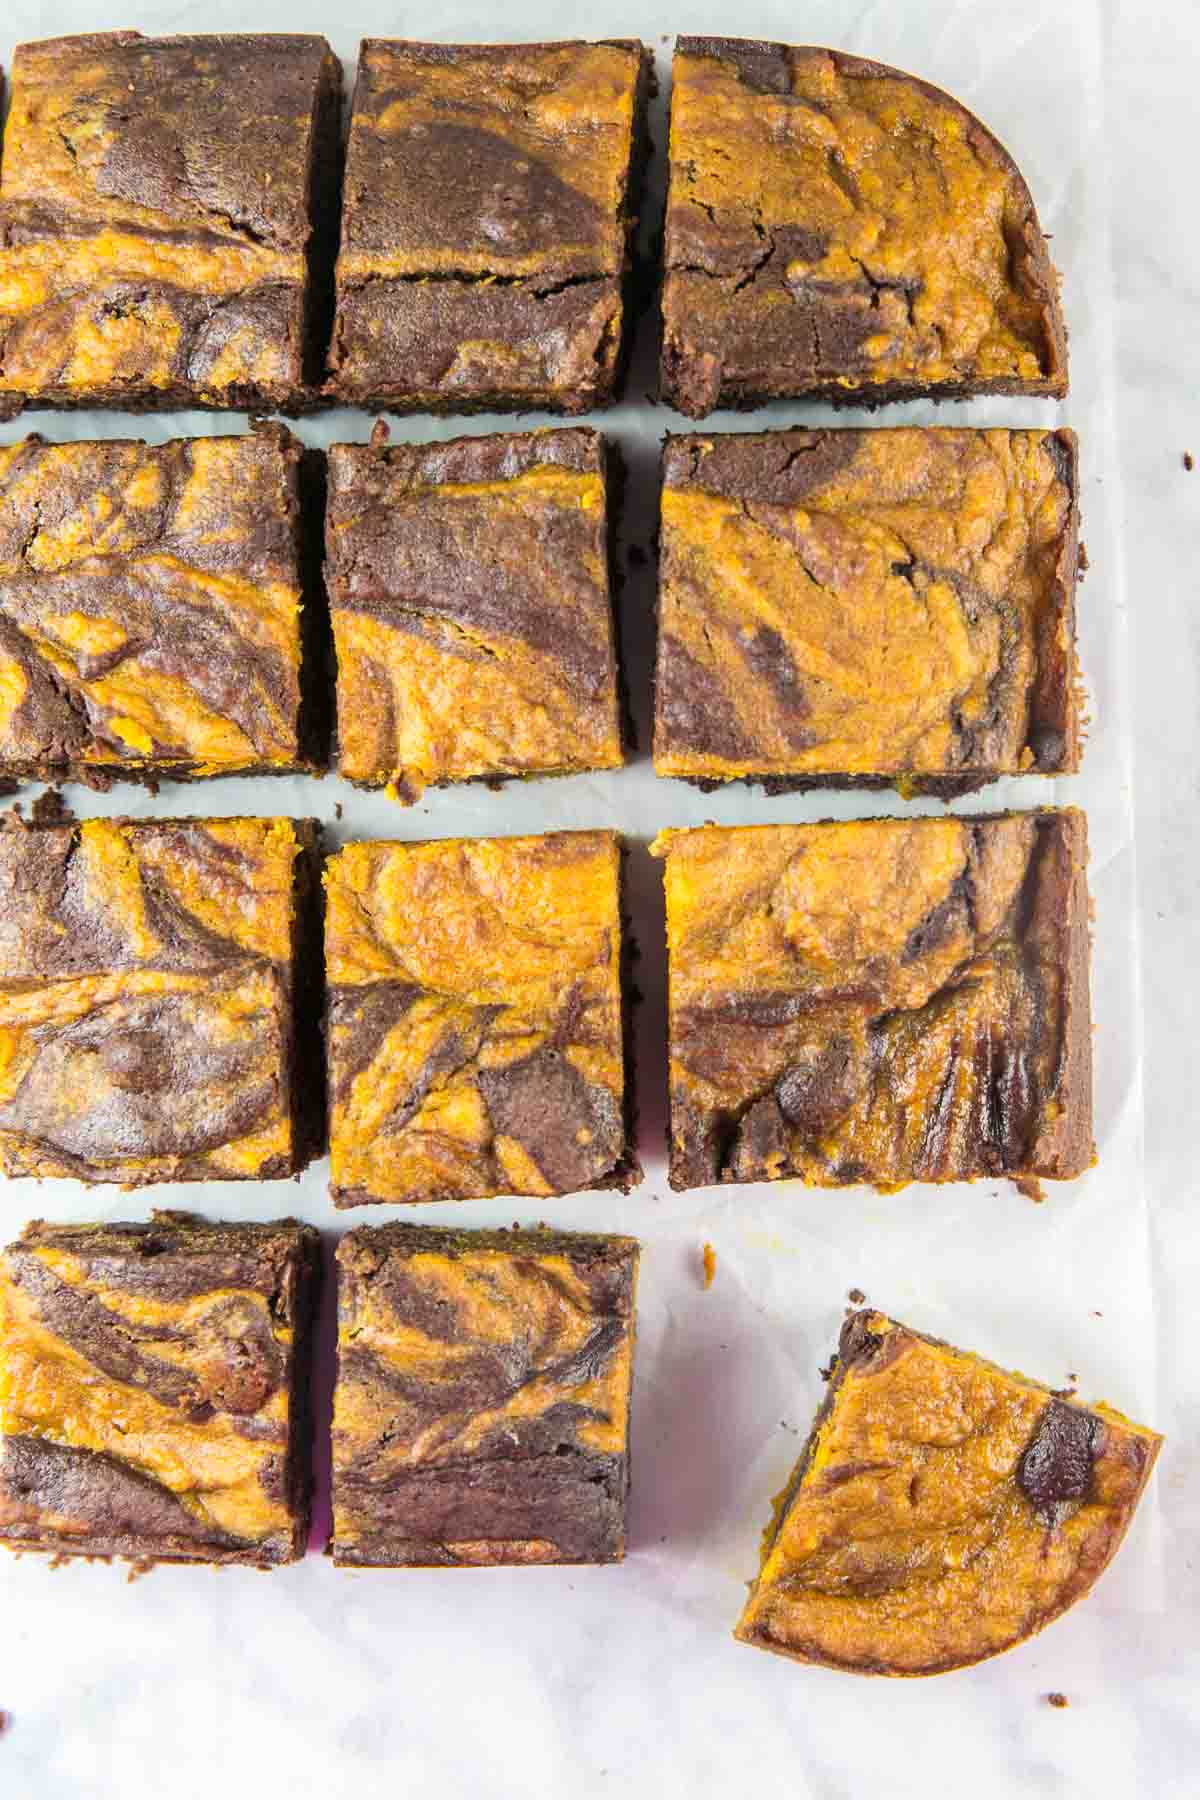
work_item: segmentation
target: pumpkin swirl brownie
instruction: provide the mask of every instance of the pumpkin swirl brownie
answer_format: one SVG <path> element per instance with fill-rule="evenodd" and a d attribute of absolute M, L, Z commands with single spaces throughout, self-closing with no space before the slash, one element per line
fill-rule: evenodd
<path fill-rule="evenodd" d="M 318 254 L 336 198 L 342 68 L 324 39 L 316 36 L 192 36 L 144 38 L 134 31 L 51 39 L 17 47 L 0 183 L 0 406 L 167 408 L 295 409 L 312 397 L 328 328 L 328 305 Z"/>
<path fill-rule="evenodd" d="M 961 794 L 1007 773 L 1072 773 L 1079 766 L 1080 736 L 1074 614 L 1078 545 L 1076 442 L 1071 432 L 889 429 L 672 437 L 664 448 L 654 764 L 657 773 L 706 784 L 760 778 L 772 789 L 823 785 L 895 786 L 905 793 Z"/>
<path fill-rule="evenodd" d="M 466 1199 L 500 1194 L 549 1195 L 591 1188 L 629 1188 L 641 1176 L 628 1132 L 632 1102 L 624 1056 L 620 845 L 615 833 L 594 831 L 499 839 L 351 843 L 326 864 L 327 1049 L 332 1190 L 336 1205 Z"/>
<path fill-rule="evenodd" d="M 301 446 L 281 427 L 263 426 L 249 436 L 204 438 L 154 445 L 118 440 L 51 445 L 36 437 L 0 449 L 0 776 L 57 781 L 81 777 L 101 786 L 114 776 L 146 780 L 297 771 L 317 755 L 309 708 L 302 709 Z"/>
<path fill-rule="evenodd" d="M 741 1641 L 806 1662 L 866 1674 L 922 1677 L 973 1664 L 1023 1642 L 1083 1597 L 1113 1559 L 1129 1526 L 1162 1444 L 1157 1434 L 1101 1404 L 1091 1408 L 875 1313 L 861 1310 L 848 1318 L 814 1429 L 764 1536 L 762 1566 L 735 1634 Z"/>
<path fill-rule="evenodd" d="M 411 1566 L 613 1562 L 624 1557 L 638 1245 L 633 1239 L 532 1230 L 453 1232 L 396 1225 L 352 1231 L 339 1244 L 338 1370 L 333 1419 L 333 1560 L 340 1565 Z"/>
<path fill-rule="evenodd" d="M 305 1165 L 322 1134 L 314 1027 L 320 981 L 314 931 L 317 824 L 309 820 L 231 818 L 14 826 L 0 832 L 0 1169 L 10 1176 L 62 1176 L 134 1186 L 159 1181 L 287 1177 Z"/>
<path fill-rule="evenodd" d="M 458 412 L 538 409 L 578 414 L 612 402 L 627 343 L 627 284 L 645 144 L 644 113 L 653 78 L 651 56 L 638 42 L 445 45 L 366 39 L 361 48 L 347 156 L 335 319 L 327 392 L 343 403 L 388 411 Z"/>
<path fill-rule="evenodd" d="M 1013 815 L 667 831 L 651 847 L 665 862 L 669 984 L 670 1177 L 673 1188 L 797 1178 L 817 1187 L 866 1183 L 885 1188 L 1004 1175 L 1019 1183 L 1076 1177 L 1093 1162 L 1086 818 L 1068 809 Z"/>
<path fill-rule="evenodd" d="M 482 778 L 560 774 L 619 767 L 624 758 L 609 566 L 609 458 L 604 439 L 589 429 L 577 428 L 464 438 L 428 445 L 335 445 L 330 451 L 326 572 L 337 660 L 338 768 L 352 782 L 383 786 L 400 801 L 414 802 L 428 785 Z"/>
<path fill-rule="evenodd" d="M 1028 188 L 1010 156 L 981 122 L 947 94 L 891 67 L 832 50 L 737 39 L 682 37 L 674 55 L 665 235 L 661 392 L 681 412 L 700 418 L 718 406 L 752 406 L 771 398 L 797 397 L 868 406 L 904 398 L 946 399 L 986 394 L 1066 394 L 1066 346 L 1055 275 Z"/>
<path fill-rule="evenodd" d="M 211 1224 L 180 1213 L 156 1212 L 150 1224 L 58 1226 L 35 1222 L 0 1257 L 0 1542 L 17 1551 L 40 1550 L 59 1556 L 119 1556 L 141 1564 L 168 1561 L 279 1565 L 304 1555 L 309 1517 L 308 1382 L 312 1320 L 320 1271 L 318 1233 L 289 1219 L 268 1224 Z"/>

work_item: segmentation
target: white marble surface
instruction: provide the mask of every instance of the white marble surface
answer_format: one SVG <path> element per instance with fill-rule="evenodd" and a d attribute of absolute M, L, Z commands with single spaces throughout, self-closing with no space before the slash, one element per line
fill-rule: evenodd
<path fill-rule="evenodd" d="M 346 1575 L 315 1556 L 284 1572 L 164 1570 L 129 1586 L 119 1570 L 4 1558 L 0 1570 L 0 1705 L 14 1721 L 0 1744 L 0 1795 L 18 1800 L 177 1800 L 278 1790 L 369 1800 L 403 1793 L 488 1800 L 783 1793 L 800 1800 L 937 1794 L 1190 1797 L 1200 1790 L 1200 1584 L 1196 1564 L 1200 1374 L 1193 1342 L 1199 1260 L 1192 1024 L 1200 936 L 1195 588 L 1200 549 L 1200 475 L 1182 472 L 1184 447 L 1199 455 L 1194 94 L 1200 63 L 1197 9 L 1077 0 L 982 0 L 961 4 L 686 5 L 669 17 L 624 0 L 585 6 L 520 0 L 504 14 L 450 0 L 436 19 L 365 0 L 346 23 L 316 2 L 140 6 L 118 17 L 96 0 L 7 0 L 0 18 L 0 63 L 21 38 L 135 23 L 145 30 L 324 29 L 349 60 L 362 33 L 446 38 L 636 35 L 712 30 L 834 44 L 898 63 L 954 91 L 998 131 L 1026 171 L 1064 273 L 1073 353 L 1071 399 L 1060 408 L 1021 401 L 941 408 L 940 422 L 1074 424 L 1083 441 L 1085 527 L 1093 571 L 1081 593 L 1081 633 L 1094 721 L 1085 772 L 1053 795 L 1088 806 L 1095 858 L 1099 1169 L 1038 1207 L 995 1187 L 820 1196 L 795 1188 L 670 1196 L 654 1144 L 663 1117 L 662 967 L 648 954 L 639 1034 L 647 1183 L 627 1199 L 589 1195 L 540 1208 L 556 1224 L 632 1230 L 645 1240 L 630 1557 L 622 1568 Z M 811 1416 L 847 1289 L 918 1323 L 1056 1382 L 1077 1370 L 1081 1384 L 1170 1433 L 1156 1484 L 1121 1559 L 1089 1602 L 1029 1646 L 976 1670 L 924 1683 L 875 1683 L 798 1668 L 729 1640 L 765 1514 Z M 622 774 L 505 792 L 439 793 L 408 814 L 329 782 L 164 792 L 153 810 L 318 811 L 338 834 L 430 835 L 612 822 L 643 842 L 661 824 L 873 810 L 876 805 L 694 793 L 653 779 L 644 759 Z M 162 1190 L 163 1201 L 244 1218 L 293 1209 L 333 1229 L 321 1167 L 293 1185 Z M 5 1235 L 32 1212 L 56 1218 L 143 1216 L 154 1197 L 12 1183 L 3 1190 Z M 632 457 L 629 540 L 649 538 L 655 441 L 673 417 L 628 404 L 606 420 Z M 643 724 L 650 593 L 643 573 L 624 601 Z M 1 434 L 120 435 L 125 421 L 40 415 Z M 662 930 L 655 865 L 633 857 L 637 919 L 647 944 Z M 347 413 L 303 427 L 310 442 L 365 435 L 369 421 Z M 150 437 L 225 426 L 191 416 L 133 422 Z M 460 1207 L 463 1224 L 528 1216 L 511 1202 Z M 153 809 L 134 792 L 81 799 L 81 810 Z M 715 1287 L 702 1293 L 696 1263 L 705 1238 L 720 1255 Z M 1010 783 L 989 804 L 1051 798 Z M 910 406 L 880 419 L 933 420 L 933 409 Z M 772 421 L 821 419 L 819 409 L 785 408 Z M 1069 1694 L 1068 1712 L 1044 1704 L 1050 1688 Z"/>

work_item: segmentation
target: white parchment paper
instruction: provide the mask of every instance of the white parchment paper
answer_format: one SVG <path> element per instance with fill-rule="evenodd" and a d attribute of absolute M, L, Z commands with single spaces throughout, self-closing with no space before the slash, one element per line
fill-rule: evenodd
<path fill-rule="evenodd" d="M 637 1026 L 644 1185 L 629 1196 L 468 1203 L 452 1210 L 456 1225 L 542 1217 L 559 1226 L 635 1232 L 643 1242 L 630 1555 L 621 1568 L 346 1574 L 315 1555 L 280 1573 L 163 1569 L 130 1586 L 120 1569 L 0 1559 L 0 1705 L 13 1719 L 0 1744 L 0 1796 L 32 1800 L 289 1792 L 343 1796 L 738 1796 L 753 1789 L 795 1796 L 988 1794 L 1195 1794 L 1200 1788 L 1186 1678 L 1158 1701 L 1144 1677 L 1178 1635 L 1177 1568 L 1163 1566 L 1163 1523 L 1183 1506 L 1172 1445 L 1118 1563 L 1087 1603 L 1028 1647 L 973 1671 L 920 1683 L 864 1682 L 753 1653 L 730 1640 L 769 1507 L 807 1431 L 850 1287 L 922 1328 L 1162 1425 L 1175 1410 L 1171 1374 L 1161 1366 L 1164 1260 L 1144 1182 L 1142 1029 L 1135 888 L 1133 754 L 1115 296 L 1122 260 L 1114 239 L 1109 182 L 1139 108 L 1154 131 L 1153 81 L 1132 75 L 1113 7 L 1096 0 L 976 0 L 976 4 L 686 4 L 673 16 L 622 0 L 583 5 L 521 0 L 503 11 L 451 0 L 435 14 L 362 0 L 352 17 L 309 0 L 141 5 L 117 17 L 96 0 L 6 0 L 0 15 L 0 63 L 21 39 L 134 24 L 145 31 L 323 30 L 351 67 L 361 34 L 457 40 L 639 35 L 657 47 L 664 93 L 656 108 L 659 185 L 671 31 L 734 33 L 834 45 L 892 62 L 951 90 L 998 132 L 1026 173 L 1063 274 L 1073 362 L 1070 400 L 890 408 L 878 423 L 1071 424 L 1081 436 L 1084 530 L 1093 569 L 1080 594 L 1080 639 L 1093 720 L 1083 775 L 1065 782 L 1000 784 L 981 797 L 986 807 L 1072 800 L 1087 807 L 1091 829 L 1099 1167 L 1037 1207 L 1004 1185 L 815 1193 L 793 1184 L 671 1195 L 664 1174 L 665 1073 L 661 879 L 644 846 L 663 825 L 938 811 L 891 795 L 767 798 L 751 789 L 706 796 L 654 777 L 644 749 L 624 772 L 507 788 L 442 790 L 407 812 L 331 779 L 69 794 L 77 812 L 318 814 L 334 845 L 356 835 L 412 838 L 609 825 L 628 834 L 643 1004 Z M 156 1203 L 237 1219 L 296 1212 L 330 1232 L 398 1216 L 393 1208 L 334 1214 L 320 1163 L 297 1184 L 217 1184 L 122 1192 L 11 1181 L 0 1192 L 5 1237 L 27 1219 L 143 1218 Z M 641 399 L 652 383 L 650 333 L 643 328 L 627 403 L 596 421 L 618 438 L 630 468 L 624 547 L 651 543 L 660 434 L 687 423 Z M 156 439 L 242 428 L 236 417 L 32 414 L 0 429 L 0 440 L 135 435 Z M 622 598 L 623 636 L 642 744 L 647 744 L 654 566 L 631 564 Z M 834 421 L 823 408 L 790 406 L 706 421 L 706 430 Z M 372 420 L 346 411 L 300 424 L 307 443 L 366 438 Z M 510 420 L 396 421 L 394 438 L 443 437 L 510 425 Z M 719 1255 L 715 1285 L 702 1290 L 699 1252 L 707 1239 Z M 401 1216 L 446 1222 L 447 1208 L 423 1207 Z M 1048 1689 L 1069 1695 L 1067 1713 L 1044 1704 Z"/>

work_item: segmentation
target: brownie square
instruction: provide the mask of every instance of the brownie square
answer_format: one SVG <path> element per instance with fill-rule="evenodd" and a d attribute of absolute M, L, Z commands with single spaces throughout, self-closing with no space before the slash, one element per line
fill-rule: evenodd
<path fill-rule="evenodd" d="M 308 1387 L 311 1329 L 320 1272 L 318 1232 L 289 1219 L 266 1224 L 214 1224 L 173 1212 L 155 1212 L 150 1224 L 56 1225 L 34 1222 L 0 1257 L 0 1542 L 15 1550 L 47 1551 L 57 1556 L 122 1557 L 143 1565 L 161 1561 L 279 1565 L 304 1555 L 309 1524 Z"/>
<path fill-rule="evenodd" d="M 603 438 L 593 431 L 577 428 L 459 439 L 432 445 L 335 445 L 330 452 L 326 571 L 337 659 L 338 767 L 347 778 L 366 785 L 389 784 L 394 797 L 413 802 L 429 784 L 620 767 L 623 757 L 608 555 L 607 453 Z"/>
<path fill-rule="evenodd" d="M 673 437 L 664 448 L 654 762 L 657 773 L 707 784 L 761 777 L 772 789 L 827 785 L 894 786 L 906 793 L 960 794 L 1006 774 L 1067 774 L 1079 768 L 1080 728 L 1073 606 L 1078 544 L 1076 442 L 1071 432 L 893 429 Z"/>
<path fill-rule="evenodd" d="M 835 51 L 739 39 L 682 37 L 674 55 L 664 262 L 661 393 L 679 411 L 700 418 L 718 406 L 752 406 L 775 396 L 871 406 L 903 398 L 943 399 L 985 394 L 1066 394 L 1066 347 L 1056 279 L 1027 185 L 1007 152 L 981 122 L 947 94 L 894 68 Z"/>
<path fill-rule="evenodd" d="M 604 1187 L 629 1188 L 640 1175 L 630 1140 L 623 1029 L 620 845 L 614 832 L 590 831 L 501 839 L 454 839 L 424 843 L 357 842 L 347 845 L 326 867 L 327 1044 L 332 1192 L 336 1205 L 453 1200 L 502 1194 L 547 1195 Z"/>
<path fill-rule="evenodd" d="M 309 267 L 335 197 L 342 69 L 323 38 L 312 36 L 192 36 L 144 38 L 135 32 L 112 32 L 24 44 L 16 50 L 0 187 L 0 404 L 69 407 L 295 409 L 318 373 L 328 306 L 321 275 Z"/>
<path fill-rule="evenodd" d="M 1070 1391 L 1055 1391 L 871 1311 L 848 1316 L 829 1375 L 827 1393 L 802 1456 L 764 1534 L 761 1568 L 735 1634 L 740 1641 L 807 1663 L 872 1675 L 926 1677 L 976 1663 L 1025 1641 L 1084 1597 L 1118 1551 L 1152 1471 L 1162 1439 L 1102 1404 L 1088 1409 Z"/>
<path fill-rule="evenodd" d="M 1075 809 L 1006 815 L 667 831 L 652 846 L 665 860 L 669 978 L 670 1177 L 673 1188 L 797 1178 L 813 1186 L 955 1181 L 987 1176 L 1073 1178 L 1093 1163 L 1086 819 Z"/>
<path fill-rule="evenodd" d="M 301 640 L 300 445 L 281 427 L 262 426 L 251 436 L 199 438 L 154 445 L 118 440 L 50 445 L 35 436 L 0 451 L 0 778 L 183 778 L 294 771 L 309 760 L 301 740 Z"/>
<path fill-rule="evenodd" d="M 135 822 L 119 819 L 4 829 L 0 838 L 0 1169 L 10 1176 L 62 1176 L 131 1186 L 160 1181 L 282 1178 L 304 1166 L 320 1136 L 320 1097 L 312 1030 L 320 981 L 313 940 L 317 824 L 305 820 L 232 818 Z"/>
<path fill-rule="evenodd" d="M 624 1557 L 638 1244 L 633 1239 L 533 1230 L 454 1232 L 394 1225 L 353 1231 L 339 1243 L 338 1370 L 333 1422 L 333 1560 L 342 1566 L 456 1566 L 614 1562 Z"/>
<path fill-rule="evenodd" d="M 447 45 L 366 39 L 361 47 L 347 158 L 329 393 L 348 404 L 399 411 L 551 410 L 576 414 L 611 401 L 623 356 L 627 312 L 623 293 L 636 214 L 651 60 L 640 42 Z"/>

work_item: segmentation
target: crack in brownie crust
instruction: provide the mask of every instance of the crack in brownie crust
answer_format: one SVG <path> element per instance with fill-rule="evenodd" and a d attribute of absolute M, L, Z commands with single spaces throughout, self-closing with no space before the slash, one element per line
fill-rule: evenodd
<path fill-rule="evenodd" d="M 662 389 L 665 399 L 689 416 L 793 394 L 867 406 L 902 397 L 1005 393 L 1066 393 L 1065 343 L 1056 280 L 1027 187 L 1008 154 L 982 124 L 949 96 L 892 68 L 828 50 L 738 39 L 679 38 L 674 59 L 664 259 Z"/>
<path fill-rule="evenodd" d="M 881 778 L 911 789 L 953 779 L 959 790 L 1006 774 L 1071 772 L 1078 767 L 1079 736 L 1073 600 L 1078 544 L 1074 437 L 1071 433 L 898 429 L 873 431 L 787 432 L 670 439 L 664 451 L 655 747 L 656 772 L 701 781 L 842 776 Z"/>
<path fill-rule="evenodd" d="M 182 777 L 295 770 L 302 761 L 298 732 L 300 697 L 299 445 L 281 428 L 264 426 L 251 436 L 177 441 L 157 446 L 119 440 L 49 445 L 34 437 L 0 451 L 0 772 L 50 781 L 85 774 Z"/>
<path fill-rule="evenodd" d="M 609 578 L 605 448 L 596 432 L 572 429 L 455 440 L 434 446 L 334 446 L 330 454 L 327 575 L 337 653 L 339 770 L 351 780 L 368 784 L 394 783 L 397 797 L 412 802 L 432 783 L 620 767 L 623 760 Z"/>
<path fill-rule="evenodd" d="M 670 1035 L 671 1181 L 675 1188 L 798 1177 L 817 1186 L 963 1180 L 984 1176 L 1073 1178 L 1093 1162 L 1085 820 L 1070 810 L 977 819 L 887 820 L 665 832 L 652 848 L 666 860 Z"/>
<path fill-rule="evenodd" d="M 287 1220 L 268 1225 L 210 1225 L 178 1213 L 155 1213 L 150 1225 L 32 1226 L 0 1256 L 0 1543 L 57 1554 L 273 1565 L 303 1555 L 308 1526 L 307 1395 L 310 1329 L 319 1272 L 319 1234 Z"/>
<path fill-rule="evenodd" d="M 333 1198 L 338 1205 L 461 1199 L 505 1193 L 539 1195 L 632 1184 L 639 1172 L 626 1138 L 618 839 L 605 831 L 506 839 L 456 840 L 411 844 L 351 843 L 327 865 L 328 1054 Z"/>
<path fill-rule="evenodd" d="M 918 1334 L 878 1313 L 860 1312 L 847 1318 L 826 1398 L 808 1443 L 765 1536 L 762 1565 L 736 1633 L 739 1640 L 811 1663 L 882 1676 L 925 1676 L 974 1663 L 1013 1647 L 1046 1625 L 1085 1595 L 1119 1549 L 1153 1467 L 1162 1439 L 1104 1405 L 1089 1409 L 983 1360 Z"/>
<path fill-rule="evenodd" d="M 624 1556 L 637 1247 L 633 1239 L 531 1231 L 454 1233 L 402 1226 L 352 1231 L 339 1245 L 339 1363 L 333 1422 L 334 1560 L 340 1564 L 389 1566 L 614 1561 Z"/>
<path fill-rule="evenodd" d="M 301 866 L 315 855 L 317 828 L 311 821 L 231 819 L 141 822 L 96 819 L 75 826 L 11 827 L 0 834 L 0 1164 L 7 1175 L 57 1176 L 134 1185 L 164 1180 L 261 1179 L 291 1175 L 306 1161 L 313 1132 L 304 1112 L 304 1061 L 313 1050 L 296 1042 L 294 968 L 308 955 Z"/>
<path fill-rule="evenodd" d="M 311 298 L 307 256 L 313 229 L 309 199 L 322 191 L 310 168 L 319 146 L 326 153 L 340 105 L 341 67 L 323 38 L 242 36 L 144 38 L 132 31 L 48 40 L 17 47 L 0 189 L 0 398 L 43 405 L 142 408 L 194 405 L 293 409 L 303 401 Z"/>
<path fill-rule="evenodd" d="M 623 290 L 636 211 L 636 181 L 651 63 L 639 42 L 445 46 L 368 39 L 362 44 L 349 143 L 329 391 L 345 403 L 396 410 L 468 411 L 540 407 L 578 413 L 611 400 L 625 337 Z"/>

